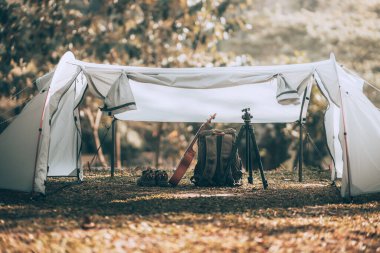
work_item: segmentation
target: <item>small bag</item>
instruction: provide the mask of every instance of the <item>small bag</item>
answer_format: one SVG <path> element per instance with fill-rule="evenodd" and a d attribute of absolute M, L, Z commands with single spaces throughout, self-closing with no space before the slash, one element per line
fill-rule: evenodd
<path fill-rule="evenodd" d="M 190 181 L 197 186 L 240 186 L 243 172 L 242 171 L 242 162 L 237 152 L 232 156 L 231 154 L 233 146 L 236 140 L 236 131 L 231 128 L 222 131 L 220 130 L 207 130 L 200 132 L 198 140 L 198 160 L 194 170 L 194 174 Z M 229 162 L 230 156 L 233 158 Z"/>

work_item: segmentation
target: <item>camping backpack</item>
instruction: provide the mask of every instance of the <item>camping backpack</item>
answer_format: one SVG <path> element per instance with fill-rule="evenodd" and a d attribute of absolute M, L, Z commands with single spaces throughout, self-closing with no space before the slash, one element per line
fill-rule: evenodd
<path fill-rule="evenodd" d="M 240 186 L 243 172 L 242 171 L 242 163 L 237 151 L 235 154 L 231 154 L 236 138 L 236 131 L 230 128 L 222 131 L 218 130 L 204 130 L 199 134 L 198 143 L 198 152 L 197 163 L 194 170 L 194 174 L 190 181 L 197 186 Z"/>

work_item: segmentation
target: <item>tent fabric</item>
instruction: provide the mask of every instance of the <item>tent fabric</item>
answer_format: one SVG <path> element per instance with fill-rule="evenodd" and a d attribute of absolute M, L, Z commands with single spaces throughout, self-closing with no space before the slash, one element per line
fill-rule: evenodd
<path fill-rule="evenodd" d="M 242 71 L 239 71 L 231 73 L 222 73 L 210 71 L 209 73 L 197 73 L 187 74 L 179 73 L 159 74 L 161 73 L 146 74 L 134 72 L 128 73 L 128 77 L 133 80 L 137 82 L 144 83 L 153 83 L 157 85 L 167 86 L 179 88 L 194 89 L 207 89 L 224 88 L 243 85 L 248 84 L 265 82 L 271 80 L 275 75 L 271 73 L 254 73 Z"/>
<path fill-rule="evenodd" d="M 282 75 L 278 75 L 277 78 L 277 92 L 276 96 L 278 103 L 285 105 L 288 104 L 299 104 L 300 102 L 300 98 L 297 91 L 297 86 L 293 88 L 291 85 L 290 86 Z"/>
<path fill-rule="evenodd" d="M 84 72 L 88 82 L 90 92 L 99 98 L 104 99 L 107 95 L 111 87 L 116 81 L 119 77 L 121 73 L 121 71 L 99 71 L 98 69 L 94 68 L 86 68 Z"/>
<path fill-rule="evenodd" d="M 310 97 L 313 85 L 313 83 L 310 78 L 308 83 L 307 88 L 305 91 L 304 96 L 304 101 L 303 108 L 301 104 L 301 112 L 299 120 L 302 124 L 306 123 L 306 119 L 309 105 L 310 101 Z"/>
<path fill-rule="evenodd" d="M 94 90 L 99 90 L 94 92 L 103 97 L 105 97 L 110 87 L 118 77 L 123 70 L 130 79 L 140 83 L 147 83 L 178 88 L 193 89 L 207 89 L 224 88 L 256 83 L 267 82 L 279 74 L 298 79 L 300 74 L 304 73 L 308 76 L 314 69 L 326 66 L 332 66 L 330 60 L 306 64 L 281 65 L 273 66 L 245 67 L 222 67 L 200 68 L 153 68 L 133 67 L 109 65 L 88 63 L 76 60 L 70 61 L 70 63 L 76 65 L 81 66 L 84 70 Z M 289 82 L 297 82 L 296 80 L 288 79 Z"/>
<path fill-rule="evenodd" d="M 38 137 L 40 130 L 41 116 L 43 111 L 43 107 L 47 96 L 47 92 L 42 92 L 33 98 L 24 108 L 15 120 L 4 130 L 0 136 L 0 188 L 20 191 L 31 192 L 33 188 L 34 172 L 37 152 L 36 148 L 38 144 Z"/>
<path fill-rule="evenodd" d="M 267 123 L 305 121 L 313 78 L 330 103 L 325 119 L 326 135 L 338 175 L 342 172 L 342 180 L 341 195 L 347 197 L 372 192 L 380 192 L 380 162 L 376 152 L 380 147 L 380 118 L 379 111 L 365 96 L 362 90 L 363 80 L 343 71 L 335 61 L 335 57 L 331 55 L 329 60 L 305 64 L 251 67 L 183 68 L 151 68 L 122 66 L 88 63 L 76 60 L 72 52 L 67 52 L 62 58 L 53 72 L 37 80 L 38 89 L 48 91 L 37 96 L 28 104 L 19 116 L 0 136 L 0 154 L 1 161 L 6 160 L 0 167 L 0 188 L 13 189 L 45 193 L 44 185 L 47 175 L 82 176 L 79 152 L 81 143 L 78 106 L 87 89 L 104 101 L 105 109 L 119 119 L 134 121 L 189 122 L 204 122 L 210 114 L 217 113 L 216 122 L 241 123 L 241 109 L 251 107 L 254 123 Z M 21 146 L 27 149 L 22 155 L 22 161 L 18 152 Z M 39 129 L 38 133 L 28 131 L 30 127 Z M 302 97 L 306 98 L 304 105 L 300 103 Z"/>
<path fill-rule="evenodd" d="M 337 66 L 342 93 L 342 104 L 346 129 L 341 126 L 340 133 L 341 142 L 344 138 L 344 130 L 346 131 L 347 145 L 347 156 L 349 161 L 344 163 L 343 181 L 341 191 L 341 196 L 356 196 L 362 194 L 376 192 L 380 192 L 380 156 L 377 154 L 380 147 L 380 112 L 362 92 L 362 88 L 364 81 L 346 72 L 339 66 Z"/>
<path fill-rule="evenodd" d="M 334 104 L 330 102 L 330 106 L 325 114 L 325 129 L 329 129 L 329 131 L 326 131 L 326 137 L 328 146 L 334 161 L 334 166 L 332 172 L 332 180 L 335 180 L 336 178 L 341 179 L 343 175 L 343 159 L 342 161 L 343 152 L 342 147 L 339 140 L 340 124 L 340 111 L 338 107 Z"/>
<path fill-rule="evenodd" d="M 322 93 L 329 103 L 328 107 L 325 112 L 324 119 L 324 125 L 326 137 L 327 145 L 331 156 L 333 160 L 333 167 L 331 171 L 331 180 L 335 180 L 337 178 L 342 178 L 343 170 L 343 153 L 342 147 L 339 140 L 340 118 L 340 109 L 333 103 L 318 74 L 315 74 L 315 79 Z"/>
<path fill-rule="evenodd" d="M 83 177 L 83 173 L 80 156 L 79 154 L 81 145 L 81 126 L 79 118 L 79 114 L 78 105 L 82 99 L 87 86 L 87 80 L 83 75 L 83 71 L 77 68 L 77 72 L 75 75 L 68 83 L 68 84 L 61 88 L 61 92 L 57 92 L 53 95 L 58 98 L 55 103 L 58 107 L 52 105 L 53 115 L 51 121 L 51 138 L 49 148 L 49 158 L 48 163 L 49 165 L 48 176 L 78 176 L 81 180 Z M 35 80 L 39 90 L 47 90 L 50 86 L 54 72 L 51 72 Z M 61 115 L 70 115 L 72 112 L 72 117 L 61 117 Z M 62 156 L 62 150 L 67 150 L 66 155 Z M 73 138 L 68 137 L 73 136 Z"/>
<path fill-rule="evenodd" d="M 88 84 L 87 79 L 84 74 L 82 70 L 75 81 L 75 95 L 74 108 L 77 108 L 83 99 L 85 95 L 85 93 L 88 87 Z"/>
<path fill-rule="evenodd" d="M 49 107 L 50 118 L 52 118 L 58 108 L 62 98 L 63 98 L 71 87 L 71 90 L 74 82 L 77 78 L 81 71 L 81 70 L 78 66 L 75 71 L 73 77 L 72 75 L 71 79 L 67 80 L 67 83 L 58 90 L 55 91 L 53 95 L 50 96 Z"/>
<path fill-rule="evenodd" d="M 292 86 L 296 86 L 309 76 L 317 67 L 331 66 L 330 61 L 324 61 L 307 64 L 279 65 L 275 66 L 247 67 L 223 67 L 201 68 L 148 68 L 126 67 L 110 65 L 96 64 L 87 63 L 79 61 L 73 61 L 72 64 L 76 64 L 83 67 L 86 73 L 97 87 L 108 86 L 114 82 L 118 75 L 123 71 L 128 74 L 128 78 L 141 83 L 152 83 L 159 85 L 181 88 L 196 89 L 207 89 L 222 88 L 262 82 L 268 81 L 279 74 L 286 77 L 289 82 L 296 83 Z"/>
<path fill-rule="evenodd" d="M 318 75 L 321 80 L 321 83 L 326 91 L 330 100 L 339 107 L 340 107 L 340 93 L 339 86 L 338 75 L 336 71 L 336 64 L 335 57 L 332 53 L 330 56 L 330 60 L 328 64 L 320 65 L 316 67 L 315 71 Z"/>
<path fill-rule="evenodd" d="M 50 113 L 55 111 L 60 101 L 60 97 L 54 96 L 56 93 L 60 93 L 64 87 L 67 87 L 69 83 L 74 81 L 78 75 L 78 66 L 66 63 L 70 60 L 76 59 L 71 52 L 69 52 L 63 55 L 58 64 L 51 82 L 48 92 L 42 115 L 42 130 L 37 151 L 38 153 L 36 165 L 34 169 L 35 171 L 35 181 L 33 190 L 36 192 L 45 193 L 45 183 L 48 173 L 48 169 L 54 169 L 49 167 L 49 149 L 51 137 L 51 127 L 50 125 L 53 115 Z M 59 152 L 63 157 L 67 154 L 64 152 L 72 152 L 70 151 L 60 149 Z M 62 117 L 68 117 L 68 115 L 62 115 Z M 73 138 L 73 136 L 67 136 L 67 138 Z"/>
<path fill-rule="evenodd" d="M 281 74 L 277 75 L 277 92 L 276 96 L 278 103 L 285 105 L 290 104 L 300 104 L 300 96 L 310 81 L 311 73 L 306 72 L 306 73 L 303 72 L 299 73 L 295 73 L 290 73 L 286 74 Z"/>
<path fill-rule="evenodd" d="M 136 105 L 132 90 L 130 86 L 129 81 L 125 73 L 123 72 L 111 87 L 104 101 L 105 106 L 102 110 L 107 112 L 111 115 L 117 114 L 129 110 L 137 110 Z"/>
<path fill-rule="evenodd" d="M 241 110 L 250 106 L 253 117 L 251 121 L 256 123 L 269 122 L 293 122 L 299 119 L 301 105 L 291 105 L 283 106 L 277 103 L 276 96 L 276 84 L 274 80 L 264 83 L 238 86 L 234 87 L 211 89 L 193 89 L 175 88 L 151 84 L 139 83 L 130 81 L 132 91 L 135 97 L 138 110 L 125 112 L 115 116 L 120 120 L 139 121 L 168 122 L 204 122 L 212 113 L 218 114 L 213 122 L 230 123 L 242 123 Z"/>
<path fill-rule="evenodd" d="M 79 74 L 78 72 L 74 75 L 76 79 L 71 79 L 68 83 L 68 87 L 62 95 L 57 109 L 51 119 L 50 133 L 51 137 L 49 148 L 49 156 L 48 161 L 49 167 L 48 176 L 77 176 L 77 172 L 81 176 L 83 174 L 80 161 L 79 151 L 81 144 L 81 134 L 79 118 L 79 113 L 75 102 L 82 93 L 86 86 L 86 84 L 81 82 Z M 76 71 L 82 71 L 79 69 Z"/>
<path fill-rule="evenodd" d="M 41 92 L 43 90 L 47 90 L 49 87 L 51 83 L 54 73 L 54 71 L 53 71 L 51 72 L 50 72 L 41 77 L 36 79 L 36 85 L 39 92 Z"/>
<path fill-rule="evenodd" d="M 291 86 L 298 100 L 304 89 L 310 81 L 311 74 L 318 66 L 329 65 L 330 61 L 324 61 L 311 64 L 301 64 L 277 66 L 257 67 L 196 68 L 171 69 L 155 68 L 139 68 L 104 65 L 98 65 L 76 61 L 70 62 L 82 67 L 91 85 L 90 89 L 100 97 L 105 97 L 112 85 L 124 71 L 130 80 L 131 92 L 129 96 L 135 97 L 135 101 L 138 112 L 133 111 L 134 108 L 125 108 L 126 112 L 116 114 L 116 118 L 123 120 L 138 121 L 195 122 L 202 122 L 212 113 L 218 113 L 215 122 L 238 123 L 242 122 L 240 112 L 242 108 L 250 107 L 254 110 L 252 122 L 259 123 L 292 122 L 298 120 L 301 106 L 293 103 L 281 106 L 276 99 L 276 94 L 287 92 L 286 88 Z M 279 86 L 274 83 L 275 77 L 280 75 L 283 77 L 287 85 Z M 289 97 L 280 97 L 281 102 L 289 101 Z"/>

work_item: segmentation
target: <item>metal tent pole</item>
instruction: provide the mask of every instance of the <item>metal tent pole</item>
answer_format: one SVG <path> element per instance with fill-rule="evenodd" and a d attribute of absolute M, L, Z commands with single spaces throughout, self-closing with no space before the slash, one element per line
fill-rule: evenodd
<path fill-rule="evenodd" d="M 115 160 L 114 162 L 115 154 L 115 134 L 116 122 L 116 118 L 113 118 L 112 123 L 112 139 L 111 156 L 111 175 L 112 179 L 114 177 L 115 167 Z"/>
<path fill-rule="evenodd" d="M 77 126 L 77 120 L 78 120 L 76 116 L 74 116 L 74 119 L 77 130 L 76 145 L 76 168 L 77 176 L 77 180 L 80 181 L 80 176 L 79 159 L 79 134 Z"/>
<path fill-rule="evenodd" d="M 300 116 L 298 121 L 298 125 L 300 129 L 299 147 L 298 158 L 298 182 L 302 182 L 303 176 L 302 177 L 303 154 L 303 133 L 302 129 L 303 125 L 306 120 L 307 119 L 303 117 L 305 105 L 305 101 L 307 100 L 309 101 L 310 99 L 307 95 L 310 88 L 311 90 L 311 86 L 307 86 L 305 89 L 304 94 L 302 99 L 302 103 L 301 107 Z M 307 109 L 307 104 L 306 107 Z"/>
<path fill-rule="evenodd" d="M 348 198 L 350 199 L 352 198 L 351 193 L 351 180 L 352 182 L 351 175 L 351 171 L 349 157 L 347 134 L 346 122 L 343 102 L 343 98 L 342 93 L 341 86 L 339 83 L 339 89 L 341 104 L 341 113 L 343 126 L 344 134 L 343 132 L 344 138 L 344 154 L 346 158 L 346 162 L 347 164 L 346 166 L 347 170 L 348 188 Z"/>
<path fill-rule="evenodd" d="M 340 81 L 338 71 L 336 66 L 337 64 L 335 58 L 335 56 L 332 52 L 330 55 L 330 61 L 332 61 L 335 67 L 335 71 L 337 79 L 338 82 L 337 82 L 339 89 L 340 102 L 341 102 L 340 106 L 340 111 L 342 119 L 343 127 L 343 131 L 344 147 L 343 154 L 345 157 L 347 159 L 342 161 L 346 161 L 347 176 L 348 184 L 348 198 L 352 200 L 351 189 L 351 182 L 352 184 L 351 172 L 349 156 L 348 143 L 347 137 L 348 133 L 347 130 L 345 114 L 344 107 L 344 103 L 343 99 L 341 82 Z M 348 91 L 346 91 L 347 96 L 348 95 Z"/>
<path fill-rule="evenodd" d="M 298 155 L 298 181 L 302 183 L 303 178 L 302 174 L 303 168 L 302 169 L 303 163 L 303 152 L 304 154 L 303 146 L 304 144 L 303 133 L 302 129 L 306 122 L 306 117 L 308 106 L 309 108 L 311 90 L 313 86 L 313 82 L 310 82 L 306 87 L 304 93 L 302 101 L 300 116 L 298 122 L 300 129 L 300 134 L 299 151 L 300 151 Z"/>
<path fill-rule="evenodd" d="M 303 167 L 302 169 L 303 163 L 303 137 L 302 124 L 303 123 L 299 122 L 299 136 L 300 134 L 299 141 L 299 149 L 298 164 L 299 162 L 298 169 L 298 181 L 301 182 L 302 182 L 303 178 Z"/>

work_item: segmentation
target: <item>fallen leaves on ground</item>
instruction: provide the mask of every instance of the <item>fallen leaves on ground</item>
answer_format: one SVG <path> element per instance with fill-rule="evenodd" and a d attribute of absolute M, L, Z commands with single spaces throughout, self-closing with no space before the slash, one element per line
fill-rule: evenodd
<path fill-rule="evenodd" d="M 0 251 L 9 252 L 22 252 L 26 251 L 43 252 L 226 252 L 341 252 L 349 251 L 380 252 L 380 194 L 355 198 L 353 203 L 344 202 L 340 196 L 338 189 L 327 180 L 328 175 L 309 170 L 303 183 L 295 182 L 293 173 L 282 170 L 267 172 L 269 188 L 264 191 L 258 178 L 253 185 L 246 184 L 238 188 L 200 188 L 192 186 L 185 178 L 177 188 L 141 187 L 136 186 L 136 174 L 123 172 L 112 179 L 105 172 L 87 173 L 84 183 L 55 191 L 73 179 L 50 179 L 48 185 L 48 194 L 45 198 L 29 199 L 30 195 L 6 191 L 0 191 Z"/>

